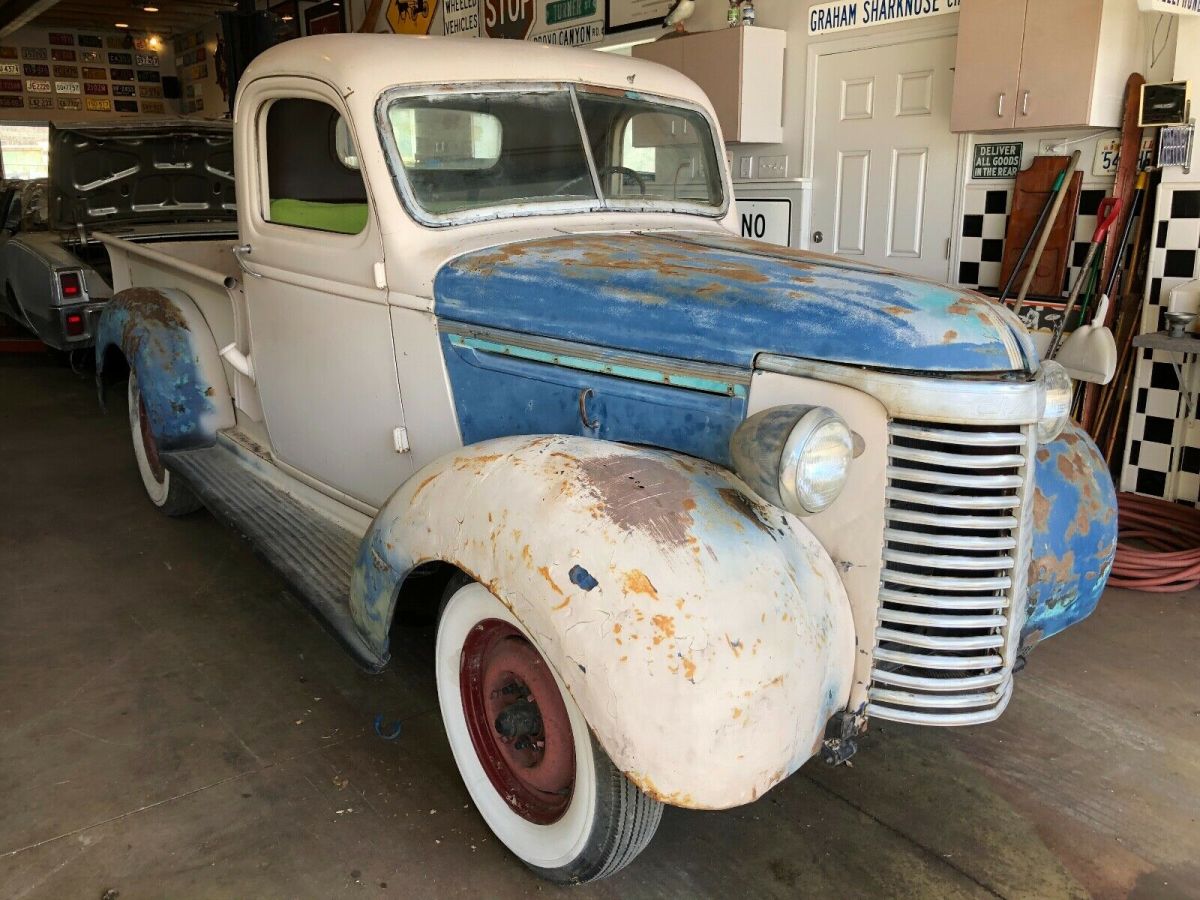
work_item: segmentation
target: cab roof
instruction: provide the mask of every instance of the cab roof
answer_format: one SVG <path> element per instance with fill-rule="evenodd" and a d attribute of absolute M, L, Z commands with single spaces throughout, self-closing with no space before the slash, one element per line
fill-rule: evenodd
<path fill-rule="evenodd" d="M 343 34 L 314 36 L 291 40 L 268 49 L 253 61 L 242 77 L 242 85 L 273 74 L 318 78 L 342 92 L 367 93 L 373 98 L 390 87 L 447 84 L 466 86 L 475 83 L 520 82 L 569 82 L 669 96 L 708 107 L 708 101 L 694 82 L 678 72 L 658 64 L 621 55 L 590 50 L 558 47 L 531 41 L 372 34 Z"/>

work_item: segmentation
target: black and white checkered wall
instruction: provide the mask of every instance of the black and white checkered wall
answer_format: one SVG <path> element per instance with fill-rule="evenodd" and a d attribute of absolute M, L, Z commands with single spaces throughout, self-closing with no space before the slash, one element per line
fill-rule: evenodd
<path fill-rule="evenodd" d="M 959 257 L 957 280 L 960 285 L 987 292 L 999 290 L 1004 238 L 1013 187 L 1009 181 L 1000 186 L 986 187 L 975 184 L 968 186 L 964 196 L 964 210 L 959 241 Z M 1101 184 L 1085 184 L 1081 190 L 1070 259 L 1063 286 L 1063 293 L 1068 292 L 1081 267 L 1097 223 L 1097 214 L 1100 203 L 1111 190 L 1111 181 Z"/>
<path fill-rule="evenodd" d="M 1185 365 L 1182 355 L 1142 349 L 1136 364 L 1125 459 L 1119 489 L 1200 506 L 1200 429 L 1196 422 L 1197 382 L 1196 357 L 1191 357 L 1191 365 Z M 1165 329 L 1163 314 L 1167 309 L 1172 289 L 1200 276 L 1200 188 L 1187 184 L 1159 186 L 1153 246 L 1149 261 L 1149 274 L 1139 333 L 1150 333 Z M 1180 391 L 1180 373 L 1188 383 Z"/>

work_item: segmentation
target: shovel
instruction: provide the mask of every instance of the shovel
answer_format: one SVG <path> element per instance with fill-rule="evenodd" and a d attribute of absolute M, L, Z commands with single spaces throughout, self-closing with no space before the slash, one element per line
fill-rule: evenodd
<path fill-rule="evenodd" d="M 1109 229 L 1115 221 L 1121 206 L 1121 199 L 1116 197 L 1107 197 L 1101 201 L 1098 213 L 1098 223 L 1079 273 L 1069 295 L 1061 317 L 1056 325 L 1046 353 L 1046 359 L 1054 359 L 1057 355 L 1066 323 L 1074 309 L 1082 287 L 1089 274 L 1096 255 Z"/>
<path fill-rule="evenodd" d="M 1058 351 L 1057 360 L 1074 380 L 1104 385 L 1109 383 L 1115 374 L 1117 363 L 1117 351 L 1115 339 L 1110 329 L 1103 324 L 1109 307 L 1108 294 L 1102 294 L 1090 323 L 1080 326 L 1071 333 Z"/>

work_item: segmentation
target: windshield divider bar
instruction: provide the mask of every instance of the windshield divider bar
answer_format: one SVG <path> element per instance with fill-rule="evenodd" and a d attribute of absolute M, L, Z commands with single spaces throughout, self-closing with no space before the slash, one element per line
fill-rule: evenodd
<path fill-rule="evenodd" d="M 578 126 L 585 155 L 597 200 L 605 210 L 609 208 L 608 201 L 602 189 L 599 175 L 591 149 L 587 130 L 584 121 L 574 85 L 568 85 L 571 104 Z"/>

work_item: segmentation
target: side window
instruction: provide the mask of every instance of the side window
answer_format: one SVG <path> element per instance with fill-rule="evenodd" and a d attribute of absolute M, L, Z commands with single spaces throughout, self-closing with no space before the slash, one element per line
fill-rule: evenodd
<path fill-rule="evenodd" d="M 268 206 L 262 213 L 268 222 L 305 229 L 346 234 L 359 234 L 366 227 L 368 212 L 367 196 L 350 130 L 334 108 L 323 102 L 309 99 L 289 98 L 274 101 L 267 110 L 266 126 Z"/>

